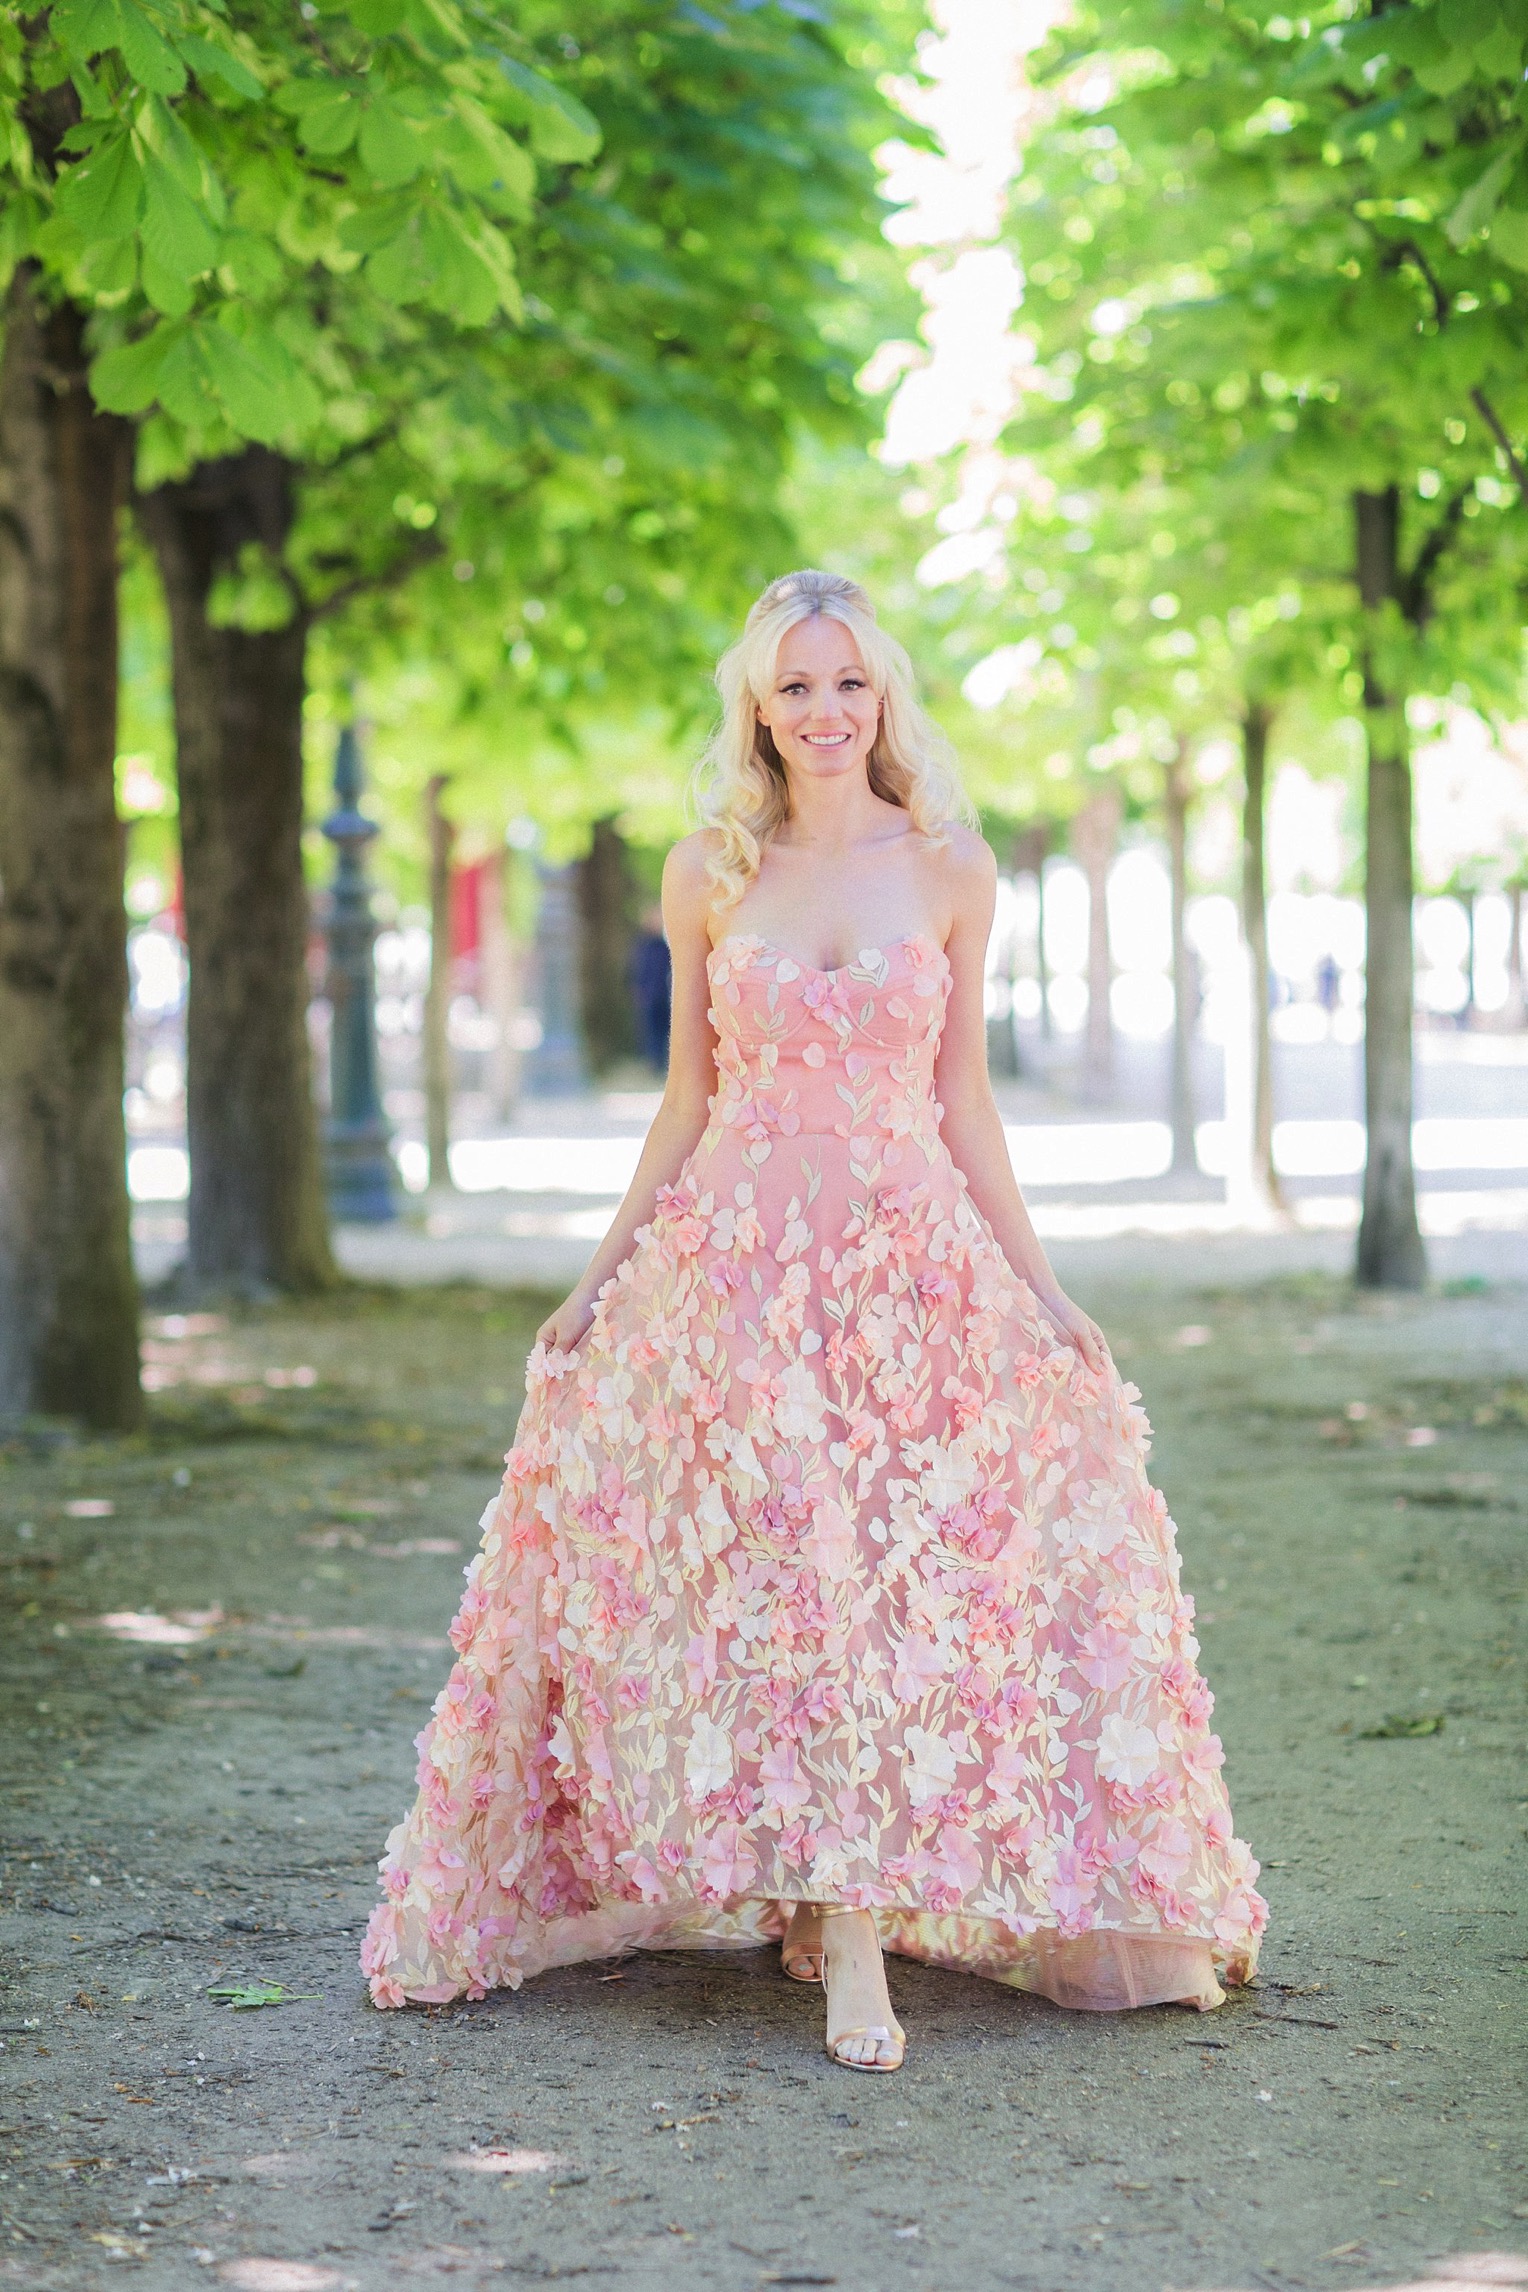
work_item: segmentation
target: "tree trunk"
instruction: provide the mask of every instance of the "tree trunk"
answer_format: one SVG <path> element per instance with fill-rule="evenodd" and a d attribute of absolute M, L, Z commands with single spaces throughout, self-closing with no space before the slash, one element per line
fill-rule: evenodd
<path fill-rule="evenodd" d="M 1171 948 L 1173 999 L 1170 1098 L 1173 1172 L 1197 1171 L 1192 1055 L 1195 993 L 1186 932 L 1186 858 L 1189 787 L 1186 758 L 1180 743 L 1165 766 L 1164 808 L 1169 854 L 1171 889 Z"/>
<path fill-rule="evenodd" d="M 128 426 L 94 410 L 87 385 L 83 314 L 68 304 L 45 314 L 24 265 L 8 292 L 0 383 L 0 1418 L 37 1411 L 76 1416 L 101 1429 L 132 1429 L 142 1418 L 123 1115 L 123 1024 L 127 989 L 122 834 L 113 798 L 117 710 L 117 522 L 132 446 Z"/>
<path fill-rule="evenodd" d="M 578 865 L 577 884 L 580 915 L 580 994 L 583 1035 L 590 1066 L 597 1075 L 638 1054 L 640 1048 L 630 975 L 633 934 L 634 886 L 628 849 L 613 815 L 594 821 L 589 852 Z"/>
<path fill-rule="evenodd" d="M 1272 1151 L 1273 1115 L 1272 1052 L 1270 1019 L 1271 977 L 1268 951 L 1265 843 L 1267 744 L 1273 713 L 1266 703 L 1249 700 L 1243 716 L 1244 798 L 1243 827 L 1243 925 L 1250 963 L 1253 1092 L 1251 1149 L 1253 1185 L 1269 1207 L 1283 1209 L 1284 1203 Z"/>
<path fill-rule="evenodd" d="M 189 1269 L 194 1280 L 253 1291 L 318 1289 L 336 1278 L 328 1240 L 306 1019 L 308 904 L 302 866 L 302 729 L 308 621 L 299 608 L 280 629 L 214 626 L 208 614 L 214 585 L 254 545 L 279 563 L 295 512 L 295 473 L 288 461 L 253 446 L 139 498 L 138 513 L 156 554 L 169 609 L 189 972 L 187 1039 L 188 1138 L 191 1166 Z"/>
<path fill-rule="evenodd" d="M 1096 1102 L 1108 1099 L 1113 1078 L 1113 1034 L 1110 1001 L 1112 970 L 1107 901 L 1108 876 L 1116 850 L 1122 802 L 1113 786 L 1100 789 L 1076 814 L 1072 823 L 1073 850 L 1087 878 L 1089 890 L 1088 1005 L 1084 1069 L 1084 1096 Z"/>
<path fill-rule="evenodd" d="M 502 1124 L 513 1120 L 519 1095 L 521 1048 L 517 1035 L 522 997 L 523 950 L 512 931 L 509 918 L 510 889 L 519 854 L 500 849 L 488 874 L 480 917 L 481 1002 L 494 1023 L 495 1038 L 488 1062 L 488 1094 L 493 1118 Z"/>
<path fill-rule="evenodd" d="M 1051 832 L 1049 823 L 1040 821 L 1018 834 L 1013 841 L 1011 858 L 1014 875 L 1032 874 L 1036 888 L 1036 980 L 1039 996 L 1039 1018 L 1042 1040 L 1048 1040 L 1051 1033 L 1048 968 L 1045 947 L 1045 898 L 1044 869 L 1049 850 Z M 1017 1036 L 1015 1032 L 1015 1050 L 1017 1054 Z"/>
<path fill-rule="evenodd" d="M 1367 1149 L 1356 1271 L 1362 1287 L 1420 1288 L 1427 1266 L 1417 1223 L 1412 1148 L 1413 1093 L 1412 790 L 1404 696 L 1390 690 L 1375 658 L 1380 615 L 1400 593 L 1399 492 L 1393 485 L 1380 494 L 1354 494 L 1358 586 L 1371 633 L 1365 650 L 1363 703 L 1367 746 L 1365 1090 Z"/>
<path fill-rule="evenodd" d="M 451 1056 L 449 1018 L 452 990 L 451 869 L 456 830 L 440 808 L 446 777 L 435 774 L 427 785 L 426 798 L 431 926 L 431 956 L 423 1019 L 423 1054 L 429 1187 L 450 1188 L 449 1142 L 451 1109 Z"/>

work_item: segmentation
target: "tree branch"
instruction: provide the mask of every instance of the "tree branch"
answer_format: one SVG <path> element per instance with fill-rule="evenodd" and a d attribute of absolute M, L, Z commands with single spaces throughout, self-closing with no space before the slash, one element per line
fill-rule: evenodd
<path fill-rule="evenodd" d="M 1477 409 L 1507 461 L 1523 503 L 1528 507 L 1528 467 L 1513 446 L 1500 418 L 1481 387 L 1477 386 L 1470 391 L 1471 401 Z"/>
<path fill-rule="evenodd" d="M 1421 274 L 1432 297 L 1435 317 L 1440 327 L 1447 325 L 1451 312 L 1451 300 L 1432 268 L 1423 250 L 1414 239 L 1407 239 L 1390 243 L 1392 268 L 1408 257 Z"/>
<path fill-rule="evenodd" d="M 362 574 L 340 584 L 323 599 L 306 607 L 310 624 L 315 625 L 332 617 L 359 596 L 385 591 L 398 586 L 424 565 L 444 554 L 444 541 L 435 534 L 423 534 L 389 564 L 375 572 Z"/>
<path fill-rule="evenodd" d="M 1465 505 L 1473 489 L 1468 485 L 1456 490 L 1440 517 L 1423 542 L 1409 572 L 1400 585 L 1397 600 L 1406 618 L 1419 633 L 1432 615 L 1432 586 L 1442 557 L 1452 541 L 1462 519 Z"/>

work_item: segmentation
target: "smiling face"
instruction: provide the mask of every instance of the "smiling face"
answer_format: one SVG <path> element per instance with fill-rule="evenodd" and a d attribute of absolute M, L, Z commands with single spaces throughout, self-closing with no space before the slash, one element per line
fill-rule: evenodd
<path fill-rule="evenodd" d="M 779 644 L 773 688 L 758 706 L 759 721 L 769 727 L 789 777 L 822 780 L 864 770 L 879 728 L 881 704 L 872 687 L 853 631 L 826 615 L 812 615 L 792 627 Z"/>

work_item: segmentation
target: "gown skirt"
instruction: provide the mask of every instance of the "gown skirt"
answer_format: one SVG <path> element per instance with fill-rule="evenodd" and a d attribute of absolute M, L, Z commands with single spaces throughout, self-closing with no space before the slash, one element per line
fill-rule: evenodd
<path fill-rule="evenodd" d="M 1182 2000 L 1207 2009 L 1251 1973 L 1266 1915 L 1249 1849 L 1235 1837 L 1171 1521 L 1145 1470 L 1149 1430 L 1136 1389 L 1060 1342 L 974 1205 L 941 1139 L 933 1069 L 950 982 L 943 951 L 919 936 L 819 971 L 751 935 L 734 935 L 709 960 L 718 1077 L 705 1134 L 602 1295 L 580 1348 L 531 1354 L 523 1412 L 450 1635 L 457 1658 L 420 1737 L 416 1803 L 389 1838 L 361 1963 L 380 2007 L 475 1997 L 551 1967 L 639 1948 L 748 1947 L 778 1936 L 795 1900 L 869 1907 L 887 1949 L 1099 2010 Z"/>

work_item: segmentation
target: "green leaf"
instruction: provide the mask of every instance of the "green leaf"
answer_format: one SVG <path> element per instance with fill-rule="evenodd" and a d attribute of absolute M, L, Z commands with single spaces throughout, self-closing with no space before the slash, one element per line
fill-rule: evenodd
<path fill-rule="evenodd" d="M 163 408 L 190 429 L 197 430 L 217 426 L 220 411 L 198 340 L 190 330 L 182 332 L 164 360 L 159 379 L 158 396 Z"/>
<path fill-rule="evenodd" d="M 359 155 L 372 180 L 385 188 L 396 188 L 412 180 L 430 156 L 425 123 L 409 117 L 383 97 L 367 105 L 359 130 Z"/>
<path fill-rule="evenodd" d="M 169 318 L 183 318 L 191 311 L 195 298 L 194 285 L 177 270 L 166 266 L 146 245 L 141 250 L 139 269 L 145 297 L 154 309 Z"/>
<path fill-rule="evenodd" d="M 359 31 L 371 38 L 384 38 L 398 30 L 407 13 L 406 0 L 350 0 L 346 12 Z"/>
<path fill-rule="evenodd" d="M 1376 1726 L 1358 1731 L 1363 1740 L 1412 1739 L 1436 1735 L 1444 1729 L 1445 1714 L 1433 1712 L 1412 1715 L 1402 1714 L 1389 1714 Z"/>
<path fill-rule="evenodd" d="M 115 0 L 58 0 L 49 17 L 49 28 L 65 55 L 86 59 L 119 43 L 121 20 Z"/>
<path fill-rule="evenodd" d="M 101 241 L 87 248 L 80 259 L 80 273 L 91 293 L 105 302 L 120 301 L 131 292 L 139 277 L 138 248 L 134 237 L 111 241 Z"/>
<path fill-rule="evenodd" d="M 1470 47 L 1489 36 L 1497 20 L 1499 0 L 1440 0 L 1433 16 L 1439 31 L 1452 45 Z"/>
<path fill-rule="evenodd" d="M 469 328 L 486 324 L 500 308 L 519 316 L 519 293 L 508 246 L 500 234 L 486 225 L 474 230 L 450 210 L 433 208 L 422 219 L 419 236 L 420 249 L 430 283 L 425 298 L 430 304 Z"/>
<path fill-rule="evenodd" d="M 294 2002 L 318 2002 L 318 1993 L 291 1993 L 283 1984 L 260 1979 L 210 1986 L 206 1994 L 214 2000 L 225 2001 L 235 2010 L 273 2007 Z"/>
<path fill-rule="evenodd" d="M 118 345 L 96 356 L 89 373 L 94 399 L 104 410 L 124 414 L 140 414 L 156 400 L 166 360 L 181 338 L 183 329 L 163 324 L 134 341 Z"/>
<path fill-rule="evenodd" d="M 91 157 L 60 172 L 56 196 L 57 209 L 88 239 L 115 240 L 135 231 L 144 205 L 144 176 L 127 131 L 118 130 L 101 139 Z"/>
<path fill-rule="evenodd" d="M 322 156 L 336 155 L 347 149 L 354 139 L 363 111 L 357 95 L 340 81 L 292 81 L 278 91 L 276 99 L 279 108 L 298 117 L 298 139 L 304 149 Z"/>
<path fill-rule="evenodd" d="M 213 79 L 220 80 L 233 93 L 249 100 L 257 100 L 265 93 L 261 81 L 242 59 L 230 50 L 198 34 L 184 34 L 179 39 L 180 52 L 203 82 Z"/>
<path fill-rule="evenodd" d="M 43 219 L 43 211 L 39 201 L 29 195 L 13 195 L 0 209 L 0 292 L 8 285 L 15 268 L 32 250 L 35 232 Z"/>
<path fill-rule="evenodd" d="M 1495 211 L 1523 146 L 1524 136 L 1520 134 L 1513 138 L 1459 201 L 1447 220 L 1446 231 L 1452 244 L 1459 249 L 1488 222 Z"/>
<path fill-rule="evenodd" d="M 416 211 L 416 201 L 402 193 L 389 197 L 370 200 L 358 206 L 345 218 L 340 231 L 341 242 L 348 249 L 361 255 L 372 254 L 390 243 L 407 228 Z"/>
<path fill-rule="evenodd" d="M 519 99 L 519 109 L 529 128 L 533 150 L 553 162 L 580 163 L 593 157 L 600 147 L 603 135 L 596 119 L 575 97 L 511 57 L 499 56 L 499 68 Z"/>
<path fill-rule="evenodd" d="M 1417 62 L 1414 67 L 1417 80 L 1430 93 L 1440 97 L 1451 95 L 1475 76 L 1475 67 L 1471 50 L 1466 47 L 1447 47 L 1435 56 Z"/>
<path fill-rule="evenodd" d="M 269 238 L 255 232 L 234 230 L 224 235 L 218 254 L 219 272 L 230 291 L 237 295 L 263 295 L 272 291 L 281 280 L 284 268 L 280 250 Z"/>
<path fill-rule="evenodd" d="M 200 205 L 189 196 L 174 173 L 157 157 L 150 154 L 144 169 L 146 200 L 141 236 L 145 253 L 170 276 L 184 280 L 199 277 L 212 267 L 217 251 L 217 238 Z"/>
<path fill-rule="evenodd" d="M 268 335 L 256 343 L 238 337 L 224 326 L 210 325 L 200 331 L 199 339 L 208 376 L 233 426 L 252 439 L 273 444 L 289 427 L 291 416 L 290 391 L 295 378 L 291 360 L 280 344 Z"/>
<path fill-rule="evenodd" d="M 135 0 L 117 0 L 120 28 L 117 44 L 134 79 L 143 87 L 156 94 L 171 95 L 181 92 L 186 85 L 187 75 L 184 64 L 144 11 L 135 5 Z"/>
<path fill-rule="evenodd" d="M 222 192 L 207 166 L 198 145 L 189 134 L 179 115 L 158 97 L 146 98 L 135 119 L 135 130 L 140 145 L 164 163 L 191 197 L 204 200 L 215 210 L 213 219 L 221 223 L 223 212 Z"/>
<path fill-rule="evenodd" d="M 366 265 L 366 275 L 374 290 L 387 300 L 403 305 L 419 300 L 428 290 L 431 282 L 420 244 L 419 217 L 414 213 L 404 229 L 370 255 Z"/>
<path fill-rule="evenodd" d="M 1528 212 L 1498 207 L 1490 225 L 1490 248 L 1496 256 L 1514 270 L 1528 271 Z"/>
<path fill-rule="evenodd" d="M 1488 77 L 1520 81 L 1523 46 L 1523 32 L 1500 19 L 1487 37 L 1476 42 L 1473 53 L 1477 68 Z"/>
<path fill-rule="evenodd" d="M 497 187 L 503 204 L 519 215 L 529 214 L 535 187 L 535 167 L 528 153 L 498 126 L 478 104 L 458 94 L 455 104 L 455 115 L 436 138 L 437 165 L 468 192 L 477 194 Z"/>

